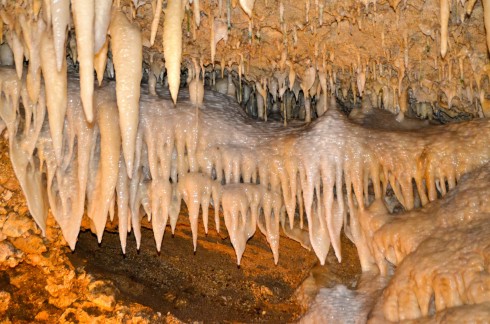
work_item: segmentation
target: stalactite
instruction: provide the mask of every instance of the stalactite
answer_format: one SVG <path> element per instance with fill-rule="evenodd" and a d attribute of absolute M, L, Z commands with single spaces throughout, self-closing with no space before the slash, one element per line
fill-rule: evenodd
<path fill-rule="evenodd" d="M 413 319 L 428 315 L 430 301 L 433 297 L 438 310 L 472 302 L 485 297 L 471 288 L 477 283 L 473 281 L 476 274 L 480 272 L 482 263 L 481 256 L 489 253 L 488 248 L 478 240 L 487 240 L 489 227 L 488 216 L 488 204 L 484 203 L 486 192 L 476 188 L 486 188 L 489 178 L 489 168 L 485 166 L 474 171 L 460 180 L 458 187 L 441 200 L 426 205 L 423 209 L 411 211 L 396 217 L 391 217 L 382 201 L 377 201 L 360 215 L 363 230 L 368 239 L 370 250 L 382 274 L 388 273 L 388 262 L 400 266 L 384 293 L 383 306 L 384 315 L 390 320 Z M 461 208 L 462 203 L 472 207 Z M 411 294 L 411 298 L 406 298 L 406 294 Z M 451 268 L 448 276 L 447 266 Z M 440 271 L 443 266 L 446 271 Z M 466 260 L 471 258 L 472 262 Z"/>
<path fill-rule="evenodd" d="M 102 47 L 100 49 L 95 55 L 94 62 L 94 66 L 96 73 L 99 86 L 101 85 L 103 80 L 107 64 L 109 45 L 109 40 L 107 37 L 106 40 Z"/>
<path fill-rule="evenodd" d="M 115 190 L 118 179 L 121 142 L 121 135 L 119 127 L 118 111 L 115 102 L 111 100 L 107 102 L 101 101 L 97 106 L 97 122 L 100 135 L 100 156 L 98 170 L 95 180 L 94 189 L 89 197 L 90 204 L 87 212 L 88 216 L 93 222 L 99 243 L 101 242 L 106 224 L 111 201 L 115 194 Z"/>
<path fill-rule="evenodd" d="M 94 39 L 94 53 L 98 53 L 106 42 L 106 38 L 111 19 L 112 0 L 95 0 L 95 7 L 94 30 L 95 34 Z"/>
<path fill-rule="evenodd" d="M 55 51 L 52 32 L 48 30 L 43 36 L 40 47 L 41 63 L 41 67 L 44 78 L 44 82 L 46 90 L 46 104 L 48 112 L 49 124 L 53 146 L 58 165 L 61 165 L 61 155 L 63 140 L 63 131 L 67 102 L 67 68 L 66 59 L 63 55 L 63 62 L 60 70 L 57 69 L 57 57 Z"/>
<path fill-rule="evenodd" d="M 490 116 L 488 93 L 489 2 L 474 6 L 476 1 L 424 3 L 419 7 L 396 0 L 376 8 L 376 1 L 368 0 L 352 5 L 321 1 L 291 9 L 289 1 L 280 1 L 269 14 L 267 4 L 239 0 L 245 15 L 237 13 L 237 1 L 227 1 L 225 19 L 221 2 L 211 4 L 193 0 L 191 13 L 187 1 L 167 0 L 163 30 L 163 60 L 155 43 L 163 1 L 152 2 L 151 20 L 145 16 L 144 2 L 119 3 L 106 0 L 71 1 L 74 30 L 70 30 L 70 1 L 39 0 L 22 3 L 2 2 L 0 35 L 8 41 L 0 49 L 1 64 L 15 64 L 15 69 L 0 67 L 0 116 L 7 128 L 10 157 L 32 215 L 44 232 L 49 207 L 70 247 L 74 250 L 85 208 L 99 242 L 117 203 L 119 233 L 122 251 L 126 252 L 128 232 L 132 231 L 139 249 L 142 217 L 148 215 L 158 252 L 168 224 L 174 233 L 182 201 L 187 205 L 195 252 L 200 220 L 208 233 L 208 207 L 215 207 L 215 229 L 220 230 L 220 208 L 239 265 L 249 240 L 258 228 L 270 244 L 275 264 L 279 262 L 279 231 L 314 251 L 323 265 L 331 247 L 340 263 L 342 231 L 356 246 L 363 271 L 379 269 L 382 275 L 388 275 L 388 262 L 400 267 L 385 293 L 384 316 L 392 321 L 426 316 L 433 289 L 436 309 L 477 301 L 476 284 L 457 291 L 443 287 L 446 280 L 454 287 L 455 278 L 438 277 L 430 282 L 426 277 L 434 267 L 428 263 L 426 272 L 413 272 L 420 259 L 417 248 L 432 254 L 441 252 L 433 241 L 451 243 L 450 234 L 468 240 L 472 232 L 484 237 L 487 226 L 482 209 L 460 218 L 446 215 L 457 194 L 466 197 L 472 208 L 486 208 L 476 190 L 471 196 L 464 175 L 490 162 L 490 122 L 478 119 L 443 126 L 411 125 L 411 113 L 442 121 Z M 391 190 L 406 211 L 421 205 L 423 209 L 392 218 L 382 200 Z M 307 122 L 301 125 L 294 121 L 288 128 L 274 122 L 250 122 L 243 109 L 264 121 L 281 112 L 284 124 L 300 115 Z M 385 123 L 381 116 L 376 127 L 367 126 L 370 114 L 383 115 L 376 108 L 383 108 L 397 115 Z M 429 289 L 416 294 L 404 278 L 410 271 Z M 188 66 L 187 87 L 181 89 L 182 61 Z M 355 108 L 348 119 L 337 110 L 336 99 L 348 110 Z M 450 227 L 470 219 L 475 222 L 465 230 Z M 453 243 L 449 250 L 460 256 L 465 245 Z M 144 70 L 148 75 L 148 92 L 140 90 Z M 168 82 L 171 100 L 156 84 Z M 471 184 L 488 184 L 484 171 Z M 427 17 L 408 21 L 416 8 Z M 478 44 L 486 35 L 487 46 L 484 54 Z M 224 95 L 204 89 L 207 82 Z M 94 89 L 94 68 L 99 86 Z M 117 79 L 104 81 L 104 74 Z M 387 16 L 380 26 L 379 15 Z M 215 70 L 216 55 L 221 62 Z"/>
<path fill-rule="evenodd" d="M 184 16 L 184 10 L 181 0 L 169 0 L 167 6 L 164 23 L 163 38 L 163 47 L 168 77 L 169 89 L 174 103 L 176 105 L 178 93 L 179 92 L 182 56 L 182 23 Z"/>
<path fill-rule="evenodd" d="M 61 71 L 63 63 L 65 52 L 65 47 L 67 29 L 70 21 L 70 0 L 60 0 L 58 1 L 50 0 L 51 2 L 53 38 L 56 55 L 57 67 L 58 71 Z"/>
<path fill-rule="evenodd" d="M 150 43 L 153 47 L 157 32 L 157 30 L 159 25 L 160 17 L 162 9 L 162 0 L 157 0 L 157 3 L 154 12 L 154 16 L 152 21 L 151 28 L 151 29 Z M 194 2 L 194 7 L 196 7 L 196 2 Z M 196 24 L 199 25 L 199 24 L 196 20 Z"/>
<path fill-rule="evenodd" d="M 41 85 L 41 72 L 40 45 L 41 37 L 46 27 L 44 22 L 42 19 L 37 21 L 31 20 L 21 13 L 19 20 L 22 30 L 23 38 L 26 46 L 29 59 L 29 64 L 26 79 L 28 93 L 31 101 L 35 103 L 37 102 Z"/>
<path fill-rule="evenodd" d="M 100 240 L 112 198 L 116 188 L 123 208 L 131 210 L 132 227 L 138 240 L 139 216 L 138 209 L 141 204 L 151 214 L 157 246 L 163 237 L 167 214 L 174 229 L 181 200 L 185 199 L 189 207 L 193 193 L 203 189 L 205 179 L 214 175 L 228 184 L 260 178 L 261 188 L 272 188 L 267 201 L 263 199 L 264 217 L 258 216 L 257 224 L 266 235 L 270 244 L 275 247 L 282 205 L 286 206 L 290 228 L 295 229 L 295 206 L 304 206 L 308 221 L 309 241 L 323 263 L 331 243 L 340 261 L 341 257 L 339 236 L 341 228 L 352 234 L 360 249 L 365 242 L 358 238 L 356 205 L 363 207 L 366 181 L 371 181 L 376 189 L 378 197 L 385 189 L 388 180 L 400 201 L 409 209 L 413 208 L 412 178 L 416 182 L 419 196 L 434 200 L 436 190 L 444 194 L 446 189 L 439 186 L 447 179 L 453 184 L 463 174 L 488 161 L 490 157 L 486 144 L 489 130 L 486 120 L 433 128 L 409 134 L 368 130 L 351 123 L 332 108 L 321 118 L 306 129 L 275 131 L 275 139 L 263 141 L 264 136 L 245 132 L 247 121 L 240 115 L 238 107 L 230 101 L 227 107 L 233 109 L 225 115 L 217 102 L 227 101 L 226 97 L 207 96 L 198 115 L 190 102 L 183 100 L 180 110 L 172 110 L 169 102 L 145 95 L 140 102 L 142 119 L 135 142 L 135 158 L 130 181 L 120 173 L 126 168 L 121 167 L 119 130 L 115 130 L 114 108 L 107 112 L 100 112 L 115 106 L 116 100 L 113 83 L 96 90 L 97 124 L 101 135 L 100 142 L 95 135 L 76 127 L 89 127 L 81 117 L 81 106 L 69 98 L 67 137 L 71 148 L 63 153 L 63 166 L 75 163 L 75 167 L 60 170 L 51 145 L 38 150 L 48 167 L 48 191 L 51 205 L 68 241 L 74 243 L 78 232 L 74 226 L 80 221 L 70 221 L 67 204 L 71 201 L 75 219 L 81 216 L 84 187 L 89 186 L 88 192 L 101 192 L 91 199 L 102 199 L 101 203 L 90 203 L 88 208 Z M 203 210 L 212 195 L 216 207 L 219 195 L 217 186 L 202 196 Z M 228 223 L 253 228 L 242 209 L 241 223 L 230 214 Z M 62 181 L 65 177 L 77 180 L 72 193 Z M 25 190 L 29 201 L 37 201 L 44 190 L 34 193 Z M 16 80 L 15 74 L 2 71 L 3 83 Z M 78 89 L 70 82 L 68 98 L 76 97 Z M 348 188 L 347 205 L 342 197 L 343 177 Z M 190 184 L 181 179 L 186 173 L 199 171 L 204 172 L 188 178 Z M 337 132 L 340 128 L 347 134 L 356 134 L 339 141 Z M 245 241 L 253 234 L 248 230 L 237 236 Z M 245 245 L 236 241 L 238 260 Z M 350 213 L 350 227 L 346 227 L 345 218 L 346 212 Z M 470 143 L 456 144 L 467 137 L 475 139 Z M 79 144 L 77 153 L 72 150 L 76 136 Z M 198 221 L 196 207 L 192 213 L 193 223 Z M 9 126 L 16 118 L 3 116 Z M 265 126 L 256 129 L 262 134 L 269 132 Z M 40 138 L 51 138 L 45 129 Z M 37 135 L 29 139 L 32 146 L 36 143 Z M 449 140 L 454 142 L 451 150 L 445 145 Z M 57 191 L 62 195 L 59 202 L 54 195 Z M 39 132 L 41 123 L 32 126 Z M 393 143 L 418 143 L 410 146 Z M 177 186 L 171 185 L 167 179 L 177 182 Z M 250 145 L 257 147 L 254 151 L 249 150 Z M 218 150 L 214 143 L 221 143 Z M 43 105 L 44 97 L 37 105 Z M 317 143 L 314 147 L 305 143 Z M 121 188 L 124 182 L 128 189 Z M 296 195 L 299 187 L 302 194 Z M 323 140 L 315 140 L 319 135 Z M 473 155 L 471 162 L 467 158 Z"/>
<path fill-rule="evenodd" d="M 123 152 L 127 166 L 128 176 L 131 177 L 133 166 L 139 109 L 140 85 L 142 74 L 142 45 L 141 34 L 139 28 L 129 22 L 122 12 L 118 10 L 114 10 L 110 27 L 112 50 L 116 75 L 119 76 L 116 82 L 116 89 L 123 149 Z"/>
<path fill-rule="evenodd" d="M 448 44 L 448 28 L 450 11 L 450 7 L 449 0 L 440 0 L 440 13 L 441 35 L 441 44 L 440 46 L 442 59 L 446 56 Z"/>
<path fill-rule="evenodd" d="M 95 4 L 94 0 L 74 0 L 72 3 L 72 10 L 75 27 L 76 38 L 77 44 L 83 44 L 83 46 L 77 46 L 77 54 L 80 65 L 80 74 L 81 96 L 86 117 L 89 122 L 92 122 L 94 114 L 93 109 L 94 74 L 93 72 L 94 68 L 95 40 L 94 41 L 95 33 L 94 25 L 95 17 Z"/>
<path fill-rule="evenodd" d="M 244 11 L 250 18 L 252 17 L 252 13 L 255 1 L 256 0 L 239 0 L 240 5 Z"/>

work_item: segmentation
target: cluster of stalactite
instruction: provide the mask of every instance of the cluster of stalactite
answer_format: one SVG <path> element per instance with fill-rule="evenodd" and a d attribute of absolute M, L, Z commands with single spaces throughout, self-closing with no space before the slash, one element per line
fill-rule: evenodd
<path fill-rule="evenodd" d="M 207 230 L 207 210 L 211 201 L 216 208 L 222 206 L 226 225 L 239 259 L 245 247 L 245 243 L 254 233 L 257 226 L 266 234 L 277 261 L 278 232 L 280 223 L 286 234 L 313 248 L 323 264 L 331 243 L 337 256 L 341 260 L 340 233 L 342 228 L 358 247 L 360 258 L 365 269 L 369 268 L 369 256 L 356 213 L 369 203 L 368 184 L 373 186 L 375 198 L 382 198 L 389 186 L 406 209 L 411 209 L 418 204 L 424 205 L 453 188 L 463 174 L 487 162 L 490 158 L 488 143 L 490 127 L 486 119 L 440 127 L 425 127 L 416 132 L 377 130 L 366 128 L 350 121 L 335 109 L 308 126 L 285 127 L 266 123 L 251 123 L 239 106 L 226 96 L 207 92 L 202 108 L 197 110 L 184 90 L 178 109 L 166 100 L 144 93 L 139 103 L 139 124 L 136 133 L 134 164 L 130 169 L 124 158 L 124 147 L 114 82 L 96 89 L 94 93 L 94 123 L 88 123 L 84 117 L 78 81 L 69 79 L 67 114 L 63 124 L 62 146 L 58 156 L 48 122 L 45 122 L 47 93 L 43 86 L 36 104 L 29 99 L 26 79 L 19 80 L 14 69 L 1 69 L 2 117 L 8 128 L 12 161 L 34 217 L 43 229 L 49 206 L 70 245 L 74 249 L 86 201 L 88 215 L 100 240 L 110 213 L 112 219 L 117 204 L 121 242 L 124 250 L 128 230 L 132 228 L 138 241 L 142 209 L 151 219 L 158 249 L 168 220 L 174 229 L 182 198 L 188 206 L 196 245 L 199 206 L 203 211 L 203 221 Z M 216 213 L 216 228 L 219 229 L 219 213 Z"/>
<path fill-rule="evenodd" d="M 204 3 L 175 0 L 138 1 L 82 0 L 2 2 L 0 41 L 0 59 L 3 66 L 0 70 L 0 116 L 8 131 L 12 164 L 26 196 L 31 214 L 44 232 L 49 208 L 71 248 L 75 248 L 82 218 L 86 213 L 100 242 L 108 219 L 117 219 L 123 253 L 129 231 L 133 231 L 139 248 L 141 219 L 146 215 L 151 222 L 158 251 L 168 224 L 174 231 L 183 200 L 188 207 L 195 250 L 200 211 L 207 232 L 209 205 L 215 208 L 215 228 L 221 230 L 220 209 L 239 263 L 248 241 L 258 228 L 266 236 L 277 264 L 280 231 L 315 252 L 323 265 L 330 247 L 341 261 L 340 237 L 342 229 L 357 247 L 363 270 L 379 269 L 386 275 L 386 260 L 397 265 L 418 246 L 411 238 L 405 243 L 393 242 L 397 221 L 389 222 L 380 201 L 391 189 L 405 210 L 428 205 L 421 210 L 436 214 L 431 203 L 455 187 L 462 176 L 490 162 L 490 124 L 485 118 L 438 127 L 421 126 L 416 131 L 400 130 L 408 113 L 430 118 L 440 110 L 448 117 L 488 117 L 488 62 L 484 28 L 490 20 L 487 2 L 463 1 L 378 1 L 317 2 L 298 8 L 291 2 L 258 3 L 248 0 Z M 362 106 L 365 114 L 369 108 L 383 108 L 397 114 L 397 127 L 365 127 L 359 113 L 350 120 L 337 110 L 336 99 L 349 106 Z M 400 289 L 395 283 L 387 293 L 385 317 L 393 320 L 428 314 L 426 304 L 420 302 L 419 313 L 390 308 Z M 282 113 L 284 121 L 297 116 L 309 123 L 288 125 L 252 121 L 245 112 L 266 121 L 271 112 Z M 471 303 L 477 297 L 465 295 L 460 303 Z M 442 243 L 448 241 L 445 232 L 437 236 Z M 454 298 L 444 303 L 457 306 L 459 301 Z M 471 234 L 455 231 L 455 235 L 464 238 Z M 422 11 L 426 18 L 411 19 Z M 391 33 L 389 26 L 405 32 Z"/>
<path fill-rule="evenodd" d="M 383 202 L 378 200 L 359 214 L 360 223 L 373 259 L 383 276 L 388 275 L 390 265 L 395 265 L 397 269 L 383 293 L 378 306 L 380 310 L 374 318 L 379 320 L 381 315 L 392 321 L 398 321 L 428 316 L 464 305 L 479 305 L 480 307 L 468 308 L 464 320 L 460 312 L 449 317 L 458 321 L 485 321 L 488 316 L 490 301 L 489 291 L 490 283 L 489 263 L 490 257 L 490 201 L 488 197 L 490 178 L 490 165 L 487 164 L 463 177 L 457 187 L 441 199 L 430 203 L 422 208 L 394 216 L 390 215 Z"/>
<path fill-rule="evenodd" d="M 135 94 L 132 101 L 119 98 L 121 109 L 126 111 L 122 123 L 133 129 L 128 120 L 136 116 L 133 108 L 138 97 L 136 84 L 141 80 L 140 65 L 142 59 L 145 66 L 145 77 L 152 87 L 160 79 L 168 86 L 175 104 L 181 82 L 181 68 L 189 67 L 188 84 L 192 83 L 195 91 L 203 93 L 201 75 L 210 74 L 211 84 L 218 90 L 236 97 L 252 115 L 264 119 L 271 113 L 281 112 L 284 120 L 297 117 L 308 121 L 325 113 L 329 96 L 334 96 L 348 107 L 361 105 L 386 109 L 398 115 L 399 121 L 408 115 L 444 121 L 490 115 L 487 47 L 485 43 L 485 23 L 489 21 L 485 1 L 358 1 L 330 2 L 306 0 L 303 7 L 281 0 L 277 2 L 231 1 L 217 3 L 204 1 L 137 1 L 121 0 L 61 1 L 38 0 L 16 2 L 4 1 L 1 13 L 2 36 L 1 57 L 3 64 L 15 64 L 19 74 L 25 58 L 29 63 L 29 81 L 34 87 L 30 96 L 35 96 L 40 76 L 40 45 L 51 42 L 58 74 L 62 74 L 65 54 L 80 72 L 84 107 L 88 121 L 92 119 L 91 99 L 93 91 L 94 68 L 100 83 L 104 74 L 113 78 L 118 69 L 122 79 L 133 79 L 120 86 L 120 92 L 130 90 Z M 131 150 L 129 142 L 135 142 L 133 132 L 124 138 L 126 159 L 131 163 Z M 42 34 L 53 39 L 41 43 Z"/>

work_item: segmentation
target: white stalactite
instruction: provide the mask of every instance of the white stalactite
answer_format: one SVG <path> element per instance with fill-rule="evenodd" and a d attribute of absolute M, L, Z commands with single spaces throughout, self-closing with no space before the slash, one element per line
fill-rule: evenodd
<path fill-rule="evenodd" d="M 12 50 L 14 57 L 15 66 L 17 74 L 17 76 L 19 80 L 22 78 L 23 70 L 24 50 L 23 46 L 19 37 L 15 31 L 12 31 L 7 34 L 7 40 Z"/>
<path fill-rule="evenodd" d="M 249 17 L 250 18 L 252 18 L 252 13 L 255 1 L 256 0 L 239 0 L 240 5 L 244 11 Z"/>
<path fill-rule="evenodd" d="M 132 177 L 136 138 L 139 118 L 139 109 L 140 87 L 142 76 L 142 44 L 141 33 L 138 27 L 128 21 L 125 15 L 120 10 L 114 9 L 110 27 L 112 51 L 115 71 L 117 80 L 116 83 L 117 105 L 119 110 L 119 116 L 122 140 L 122 146 L 127 168 L 128 176 Z"/>
<path fill-rule="evenodd" d="M 162 0 L 157 0 L 154 15 L 151 26 L 150 43 L 153 47 L 156 36 L 159 24 L 161 14 L 162 10 Z"/>
<path fill-rule="evenodd" d="M 86 118 L 88 122 L 92 122 L 94 117 L 93 106 L 94 78 L 94 60 L 95 32 L 94 28 L 95 14 L 95 0 L 71 0 L 76 37 L 78 62 L 79 61 L 81 97 Z M 83 47 L 79 45 L 83 43 Z"/>
<path fill-rule="evenodd" d="M 168 81 L 170 93 L 174 104 L 176 104 L 180 85 L 180 80 L 182 56 L 182 23 L 184 16 L 184 9 L 182 4 L 182 0 L 168 0 L 165 16 L 163 35 L 163 45 L 165 62 L 167 70 Z"/>
<path fill-rule="evenodd" d="M 46 92 L 46 104 L 48 112 L 50 131 L 53 142 L 53 147 L 58 164 L 60 166 L 62 156 L 61 154 L 63 142 L 63 130 L 67 105 L 67 68 L 66 59 L 63 54 L 63 60 L 61 70 L 57 70 L 57 58 L 55 54 L 56 51 L 54 47 L 53 36 L 52 32 L 49 30 L 45 32 L 41 41 L 41 65 Z M 63 53 L 65 52 L 63 48 Z"/>
<path fill-rule="evenodd" d="M 111 18 L 112 0 L 95 0 L 95 13 L 94 30 L 95 34 L 94 39 L 94 53 L 98 53 L 103 46 L 106 42 L 107 34 L 110 23 Z"/>
<path fill-rule="evenodd" d="M 28 18 L 21 14 L 19 18 L 19 21 L 22 28 L 23 39 L 28 51 L 24 51 L 24 55 L 28 55 L 29 64 L 26 78 L 27 88 L 30 100 L 36 103 L 39 96 L 41 85 L 41 69 L 40 46 L 41 38 L 46 26 L 42 19 L 38 20 L 37 22 Z"/>
<path fill-rule="evenodd" d="M 106 40 L 102 47 L 100 49 L 95 55 L 94 61 L 94 65 L 97 77 L 99 87 L 101 85 L 104 77 L 104 75 L 106 68 L 108 56 L 107 57 L 109 46 L 109 38 L 106 38 Z"/>
<path fill-rule="evenodd" d="M 102 102 L 97 105 L 97 122 L 100 133 L 100 155 L 98 171 L 96 177 L 95 190 L 92 197 L 93 201 L 91 204 L 92 208 L 86 212 L 94 224 L 98 241 L 100 244 L 107 221 L 107 217 L 111 204 L 111 200 L 114 199 L 116 185 L 118 180 L 121 142 L 121 135 L 119 125 L 117 106 L 114 101 Z"/>
<path fill-rule="evenodd" d="M 201 16 L 200 9 L 200 0 L 193 0 L 193 10 L 194 20 L 197 27 L 201 26 L 200 25 L 200 14 Z"/>
<path fill-rule="evenodd" d="M 52 12 L 51 19 L 53 34 L 53 39 L 56 56 L 57 67 L 58 71 L 61 71 L 65 57 L 66 39 L 67 28 L 68 28 L 70 21 L 70 0 L 46 0 L 51 2 L 51 10 Z"/>

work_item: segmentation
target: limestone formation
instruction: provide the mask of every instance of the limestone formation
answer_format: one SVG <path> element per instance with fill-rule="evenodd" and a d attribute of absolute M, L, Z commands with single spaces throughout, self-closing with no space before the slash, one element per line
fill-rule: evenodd
<path fill-rule="evenodd" d="M 346 235 L 356 246 L 363 271 L 376 271 L 387 277 L 393 265 L 395 272 L 377 305 L 384 319 L 395 321 L 460 313 L 455 309 L 469 304 L 476 319 L 490 300 L 488 199 L 490 151 L 490 68 L 488 53 L 490 45 L 490 4 L 486 1 L 371 1 L 305 1 L 304 5 L 291 1 L 187 1 L 27 0 L 2 2 L 0 6 L 0 124 L 9 140 L 9 155 L 32 216 L 41 232 L 29 224 L 24 214 L 9 211 L 0 216 L 0 266 L 15 267 L 26 257 L 40 262 L 44 243 L 40 233 L 49 238 L 51 214 L 71 249 L 75 249 L 84 214 L 100 243 L 108 221 L 117 220 L 122 253 L 126 253 L 128 233 L 132 232 L 140 248 L 142 219 L 147 215 L 159 253 L 166 232 L 174 232 L 183 202 L 187 208 L 195 253 L 199 248 L 198 233 L 201 222 L 207 234 L 209 205 L 214 207 L 215 230 L 222 231 L 222 219 L 240 266 L 248 242 L 259 230 L 265 237 L 277 265 L 281 233 L 313 250 L 322 266 L 331 252 L 342 262 L 341 236 Z M 107 313 L 117 308 L 114 290 L 103 282 L 77 278 L 72 270 L 67 278 L 49 278 L 50 303 L 66 310 L 64 317 L 87 318 L 79 308 L 69 309 L 79 297 L 69 291 L 77 280 L 91 282 L 84 298 Z M 404 213 L 393 215 L 396 204 Z M 414 121 L 413 117 L 431 120 L 426 122 Z M 8 301 L 0 309 L 9 309 Z"/>

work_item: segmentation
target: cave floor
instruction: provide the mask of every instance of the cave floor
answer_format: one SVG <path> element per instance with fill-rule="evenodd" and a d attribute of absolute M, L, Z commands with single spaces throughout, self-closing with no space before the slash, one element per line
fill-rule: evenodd
<path fill-rule="evenodd" d="M 81 266 L 97 279 L 111 279 L 119 291 L 118 298 L 128 301 L 137 302 L 164 314 L 170 313 L 184 321 L 227 322 L 291 322 L 303 312 L 294 295 L 297 288 L 309 274 L 311 268 L 317 263 L 315 254 L 304 250 L 299 244 L 281 236 L 279 264 L 274 266 L 273 258 L 264 236 L 258 233 L 249 241 L 240 268 L 236 264 L 235 253 L 225 232 L 218 234 L 213 227 L 205 237 L 203 228 L 200 229 L 197 252 L 193 254 L 190 226 L 184 210 L 173 238 L 169 228 L 163 240 L 161 254 L 156 252 L 152 231 L 143 228 L 141 248 L 137 252 L 135 241 L 129 243 L 125 256 L 121 253 L 118 234 L 105 232 L 102 244 L 98 245 L 95 236 L 88 231 L 81 234 L 75 252 L 67 254 L 70 260 L 76 267 Z M 360 271 L 355 248 L 345 240 L 346 262 L 339 265 L 332 252 L 327 262 L 328 277 L 332 284 L 340 283 L 351 284 Z"/>
<path fill-rule="evenodd" d="M 293 322 L 304 312 L 305 300 L 298 297 L 297 289 L 313 269 L 318 273 L 317 259 L 313 252 L 305 250 L 296 242 L 281 235 L 278 265 L 274 265 L 272 254 L 264 236 L 258 231 L 248 243 L 240 267 L 236 266 L 236 256 L 224 227 L 217 234 L 213 221 L 206 236 L 200 223 L 197 252 L 193 252 L 190 226 L 184 204 L 174 236 L 168 227 L 162 243 L 161 253 L 157 253 L 150 224 L 143 218 L 141 248 L 137 251 L 133 234 L 128 235 L 126 255 L 122 254 L 118 234 L 114 232 L 115 227 L 109 222 L 101 244 L 89 230 L 81 231 L 75 252 L 69 249 L 53 219 L 49 216 L 46 237 L 35 226 L 30 216 L 23 195 L 10 166 L 7 141 L 2 138 L 0 142 L 0 271 L 0 323 L 63 322 L 145 322 L 166 323 L 191 322 Z M 321 273 L 322 286 L 330 287 L 340 283 L 350 286 L 354 285 L 360 273 L 360 267 L 355 246 L 343 237 L 343 261 L 340 265 L 331 250 Z M 16 228 L 24 229 L 14 233 L 8 232 L 6 224 L 16 218 Z M 210 220 L 215 216 L 210 209 Z M 117 216 L 113 223 L 117 225 Z"/>

